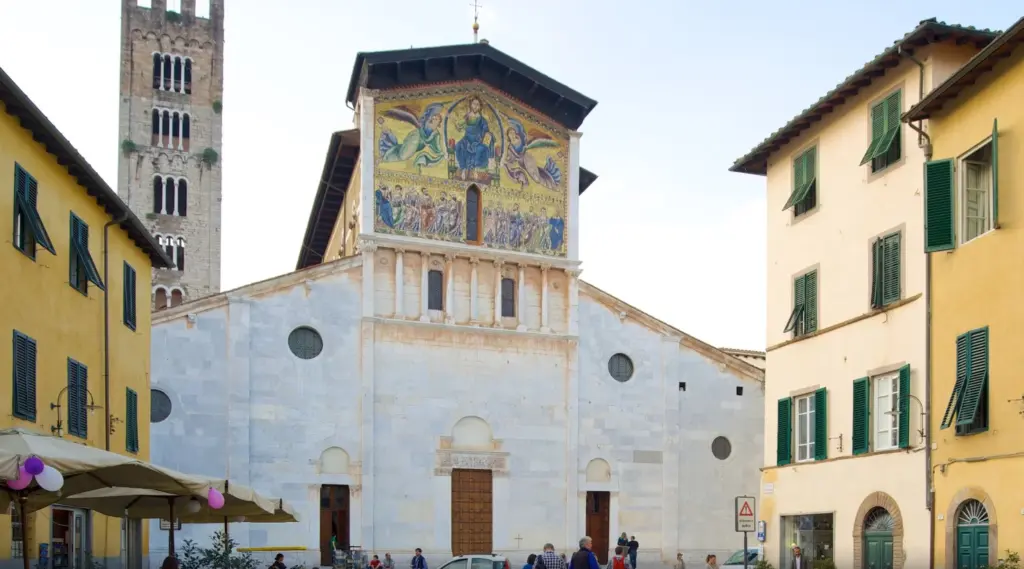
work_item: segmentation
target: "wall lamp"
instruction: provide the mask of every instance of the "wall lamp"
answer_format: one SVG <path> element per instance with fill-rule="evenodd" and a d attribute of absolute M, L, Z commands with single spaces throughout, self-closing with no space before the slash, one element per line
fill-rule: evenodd
<path fill-rule="evenodd" d="M 61 397 L 67 393 L 69 387 L 64 387 L 58 394 L 56 402 L 50 404 L 51 410 L 57 409 L 57 421 L 55 426 L 51 426 L 51 433 L 59 437 L 63 437 L 64 433 L 64 423 L 61 412 L 62 407 L 61 403 Z M 92 394 L 87 388 L 85 391 L 88 396 L 89 403 L 84 408 L 94 415 L 95 410 L 103 407 L 96 405 Z"/>

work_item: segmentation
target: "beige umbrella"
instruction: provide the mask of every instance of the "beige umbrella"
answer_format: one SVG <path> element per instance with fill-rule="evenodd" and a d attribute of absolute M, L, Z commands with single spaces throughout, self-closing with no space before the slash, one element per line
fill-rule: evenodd
<path fill-rule="evenodd" d="M 223 523 L 227 517 L 233 518 L 244 517 L 244 521 L 239 518 L 238 522 L 257 523 L 291 523 L 299 521 L 299 517 L 292 507 L 281 499 L 277 498 L 270 500 L 273 506 L 273 513 L 239 514 L 231 515 L 223 513 L 223 510 L 211 510 L 205 507 L 196 513 L 185 513 L 177 517 L 183 523 Z"/>

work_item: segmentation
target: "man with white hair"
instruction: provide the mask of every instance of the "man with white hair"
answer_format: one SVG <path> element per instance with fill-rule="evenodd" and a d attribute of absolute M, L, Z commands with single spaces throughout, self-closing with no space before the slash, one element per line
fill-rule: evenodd
<path fill-rule="evenodd" d="M 588 536 L 584 536 L 579 542 L 580 549 L 572 557 L 568 566 L 569 569 L 600 569 L 597 559 L 593 552 L 591 551 L 593 544 L 592 538 Z"/>

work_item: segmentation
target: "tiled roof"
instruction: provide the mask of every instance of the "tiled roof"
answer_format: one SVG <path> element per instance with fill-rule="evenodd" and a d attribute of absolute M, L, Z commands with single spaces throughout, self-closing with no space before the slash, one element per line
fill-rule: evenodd
<path fill-rule="evenodd" d="M 732 172 L 766 175 L 769 156 L 853 96 L 900 63 L 902 51 L 909 51 L 928 44 L 949 41 L 974 44 L 981 49 L 999 35 L 999 31 L 945 23 L 933 18 L 923 21 L 914 29 L 852 74 L 823 96 L 765 139 L 744 156 L 736 160 L 730 168 Z"/>

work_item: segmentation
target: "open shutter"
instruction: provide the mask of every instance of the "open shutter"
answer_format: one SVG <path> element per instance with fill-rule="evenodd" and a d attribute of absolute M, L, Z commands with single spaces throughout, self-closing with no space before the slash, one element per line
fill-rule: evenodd
<path fill-rule="evenodd" d="M 127 410 L 126 427 L 126 450 L 135 453 L 139 451 L 138 422 L 138 396 L 136 392 L 129 388 L 126 393 L 126 404 Z"/>
<path fill-rule="evenodd" d="M 777 441 L 777 466 L 790 465 L 792 454 L 792 402 L 791 398 L 786 398 L 778 400 Z"/>
<path fill-rule="evenodd" d="M 956 425 L 961 426 L 969 426 L 974 422 L 985 383 L 988 377 L 988 329 L 970 331 L 968 342 L 968 371 L 966 384 L 964 386 Z"/>
<path fill-rule="evenodd" d="M 954 200 L 954 164 L 952 159 L 944 159 L 924 163 L 924 199 L 925 233 L 925 252 L 943 251 L 953 249 L 955 245 Z"/>
<path fill-rule="evenodd" d="M 994 119 L 993 124 L 991 148 L 991 152 L 992 184 L 991 182 L 992 194 L 992 216 L 993 228 L 999 229 L 999 219 L 998 215 L 999 209 L 998 174 L 999 176 L 998 161 L 998 120 Z"/>
<path fill-rule="evenodd" d="M 827 392 L 826 388 L 821 388 L 815 391 L 814 403 L 815 407 L 815 460 L 824 460 L 828 458 L 828 446 L 829 440 L 828 435 L 827 396 Z"/>
<path fill-rule="evenodd" d="M 804 328 L 803 333 L 807 334 L 817 330 L 817 279 L 816 270 L 807 274 L 803 277 L 805 290 L 804 315 Z"/>
<path fill-rule="evenodd" d="M 871 115 L 872 126 L 871 130 L 872 138 L 866 151 L 859 165 L 863 165 L 869 162 L 875 154 L 876 148 L 880 145 L 881 141 L 885 134 L 885 113 L 884 104 L 881 103 L 872 108 Z"/>
<path fill-rule="evenodd" d="M 883 240 L 879 237 L 872 245 L 872 254 L 871 258 L 872 266 L 872 273 L 871 304 L 872 308 L 879 308 L 884 305 L 882 296 L 883 286 L 882 276 L 883 272 L 882 264 L 883 258 Z"/>
<path fill-rule="evenodd" d="M 898 388 L 899 392 L 898 413 L 898 444 L 899 448 L 905 449 L 910 447 L 910 403 L 911 399 L 910 386 L 910 365 L 903 365 L 899 371 L 899 383 Z"/>
<path fill-rule="evenodd" d="M 967 381 L 968 371 L 969 334 L 961 334 L 956 341 L 956 354 L 955 383 L 946 408 L 940 425 L 940 429 L 945 429 L 951 426 L 959 408 L 964 387 Z"/>
<path fill-rule="evenodd" d="M 853 412 L 852 451 L 855 456 L 869 452 L 870 446 L 870 380 L 866 377 L 853 381 Z"/>
<path fill-rule="evenodd" d="M 900 252 L 901 244 L 901 236 L 898 232 L 884 238 L 882 243 L 883 253 L 883 260 L 882 299 L 884 306 L 900 300 L 901 280 L 900 270 L 901 266 L 901 256 Z"/>

